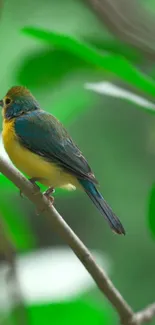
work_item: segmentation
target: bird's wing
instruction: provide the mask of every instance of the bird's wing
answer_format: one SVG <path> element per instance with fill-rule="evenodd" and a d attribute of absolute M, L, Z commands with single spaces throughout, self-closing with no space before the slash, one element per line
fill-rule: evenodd
<path fill-rule="evenodd" d="M 49 114 L 44 111 L 40 110 L 41 111 L 34 111 L 28 114 L 22 116 L 16 119 L 15 124 L 15 130 L 19 140 L 24 146 L 33 152 L 43 157 L 47 160 L 58 164 L 67 171 L 70 172 L 77 177 L 91 180 L 94 183 L 98 183 L 93 173 L 86 160 L 79 149 L 74 143 L 61 123 L 53 116 Z"/>

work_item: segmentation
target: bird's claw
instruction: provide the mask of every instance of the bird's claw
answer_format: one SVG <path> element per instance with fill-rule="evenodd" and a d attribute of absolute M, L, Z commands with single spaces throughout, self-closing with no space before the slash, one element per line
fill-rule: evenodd
<path fill-rule="evenodd" d="M 43 195 L 47 198 L 51 205 L 53 205 L 54 201 L 54 197 L 50 195 L 52 194 L 56 191 L 55 190 L 53 187 L 49 187 L 44 193 L 43 191 Z M 40 187 L 36 184 L 36 180 L 37 181 L 41 180 L 38 178 L 32 178 L 28 180 L 33 184 L 33 185 L 36 189 L 36 192 L 33 194 L 37 194 L 39 190 L 40 193 Z M 20 194 L 21 198 L 23 198 L 23 194 L 21 190 L 20 189 Z M 39 215 L 39 213 L 40 212 L 36 211 L 36 214 Z"/>
<path fill-rule="evenodd" d="M 40 188 L 34 181 L 33 185 L 35 189 L 34 195 L 38 195 L 36 194 L 40 193 Z"/>
<path fill-rule="evenodd" d="M 43 193 L 43 194 L 50 202 L 52 206 L 54 202 L 54 197 L 50 195 L 53 194 L 55 191 L 56 190 L 52 187 L 49 188 L 49 189 L 44 192 Z"/>
<path fill-rule="evenodd" d="M 52 196 L 47 195 L 49 194 L 43 193 L 46 198 L 48 199 L 52 206 L 54 202 L 54 197 Z"/>
<path fill-rule="evenodd" d="M 54 197 L 50 195 L 55 192 L 55 189 L 51 187 L 49 189 L 43 192 L 43 194 L 48 200 L 51 205 L 53 205 L 54 201 Z M 37 216 L 42 212 L 44 211 L 38 212 L 38 210 L 37 210 L 35 211 Z"/>

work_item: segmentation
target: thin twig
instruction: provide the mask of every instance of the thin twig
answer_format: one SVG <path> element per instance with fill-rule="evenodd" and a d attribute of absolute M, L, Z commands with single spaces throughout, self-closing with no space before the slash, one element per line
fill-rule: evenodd
<path fill-rule="evenodd" d="M 135 323 L 136 324 L 142 324 L 147 323 L 153 320 L 152 319 L 154 316 L 155 318 L 155 304 L 153 304 L 149 306 L 145 309 L 140 312 L 138 312 L 138 313 L 134 315 Z"/>
<path fill-rule="evenodd" d="M 71 248 L 76 255 L 84 266 L 88 271 L 94 280 L 101 291 L 105 295 L 112 305 L 116 310 L 119 316 L 121 324 L 127 325 L 131 324 L 138 325 L 143 323 L 143 317 L 140 323 L 138 323 L 138 314 L 134 314 L 131 308 L 124 299 L 108 277 L 103 269 L 98 266 L 93 257 L 89 251 L 59 214 L 56 210 L 42 194 L 19 172 L 11 166 L 0 157 L 0 171 L 18 187 L 22 192 L 26 196 L 34 203 L 38 211 L 44 214 L 45 217 L 51 222 L 53 229 L 57 231 L 59 234 Z M 135 322 L 136 317 L 137 317 L 137 321 Z"/>

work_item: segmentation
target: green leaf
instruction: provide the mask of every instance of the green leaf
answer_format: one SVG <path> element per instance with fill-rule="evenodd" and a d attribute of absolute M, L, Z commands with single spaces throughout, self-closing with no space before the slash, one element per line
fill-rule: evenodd
<path fill-rule="evenodd" d="M 55 33 L 56 32 L 46 31 L 38 28 L 28 27 L 22 28 L 22 32 L 33 37 L 41 40 L 58 48 L 62 48 L 67 51 L 71 52 L 73 54 L 94 65 L 98 68 L 102 68 L 105 71 L 111 73 L 115 75 L 124 81 L 133 86 L 144 93 L 154 98 L 155 90 L 155 84 L 152 79 L 147 76 L 141 72 L 133 66 L 123 57 L 119 55 L 109 55 L 107 54 L 103 55 L 93 47 L 86 43 L 66 35 Z"/>
<path fill-rule="evenodd" d="M 148 217 L 149 225 L 149 227 L 150 229 L 154 239 L 155 239 L 155 185 L 154 183 L 150 192 L 149 201 Z"/>
<path fill-rule="evenodd" d="M 107 51 L 111 53 L 111 54 L 115 54 L 124 56 L 127 59 L 134 62 L 138 62 L 138 64 L 141 62 L 143 62 L 144 58 L 142 54 L 136 49 L 127 45 L 128 44 L 123 43 L 116 39 L 101 39 L 89 37 L 85 37 L 84 40 L 88 43 L 92 45 L 98 49 L 103 51 Z"/>
<path fill-rule="evenodd" d="M 104 304 L 102 311 L 95 307 L 95 304 L 89 304 L 89 302 L 85 301 L 81 299 L 71 301 L 64 303 L 51 304 L 33 305 L 28 308 L 29 314 L 32 321 L 32 324 L 37 325 L 42 325 L 48 322 L 52 315 L 53 324 L 59 325 L 69 325 L 74 323 L 76 325 L 80 324 L 83 325 L 87 324 L 92 325 L 106 324 L 109 325 L 114 322 L 114 318 L 111 314 L 111 311 L 109 307 L 105 308 Z"/>
<path fill-rule="evenodd" d="M 52 89 L 56 87 L 66 76 L 73 71 L 80 69 L 89 67 L 90 65 L 85 63 L 83 60 L 75 56 L 70 53 L 63 50 L 57 49 L 54 50 L 50 47 L 46 48 L 46 47 L 39 51 L 30 52 L 29 55 L 27 54 L 23 61 L 19 64 L 22 65 L 18 68 L 17 77 L 20 83 L 26 85 L 31 89 L 33 88 L 38 90 L 38 88 L 47 90 L 47 87 Z"/>

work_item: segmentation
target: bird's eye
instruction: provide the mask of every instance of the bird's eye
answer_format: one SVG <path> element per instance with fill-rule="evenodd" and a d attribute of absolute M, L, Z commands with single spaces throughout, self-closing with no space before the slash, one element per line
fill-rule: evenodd
<path fill-rule="evenodd" d="M 5 100 L 5 104 L 7 105 L 10 104 L 11 100 L 11 99 L 7 97 Z"/>

